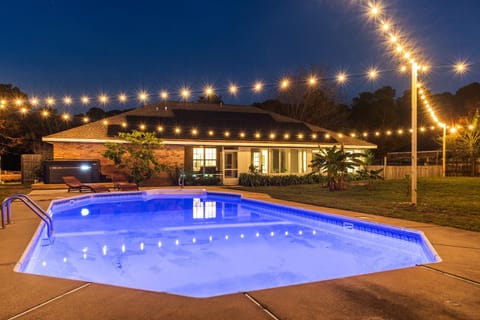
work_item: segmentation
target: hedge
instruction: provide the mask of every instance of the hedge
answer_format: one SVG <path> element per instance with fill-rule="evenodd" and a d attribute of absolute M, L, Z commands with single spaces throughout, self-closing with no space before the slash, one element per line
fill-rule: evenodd
<path fill-rule="evenodd" d="M 291 185 L 308 184 L 323 183 L 325 179 L 322 175 L 312 173 L 305 175 L 266 175 L 255 173 L 241 173 L 239 177 L 239 184 L 243 186 L 257 187 L 258 186 L 282 186 Z"/>

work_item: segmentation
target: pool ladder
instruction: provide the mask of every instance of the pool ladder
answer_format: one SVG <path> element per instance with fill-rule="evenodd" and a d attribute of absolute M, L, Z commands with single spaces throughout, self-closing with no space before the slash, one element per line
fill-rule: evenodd
<path fill-rule="evenodd" d="M 53 234 L 53 223 L 51 217 L 35 202 L 31 198 L 24 194 L 15 194 L 5 199 L 2 203 L 1 211 L 2 215 L 2 228 L 6 228 L 6 224 L 11 224 L 11 204 L 14 200 L 18 200 L 22 202 L 46 224 L 47 230 L 47 236 L 50 241 Z"/>

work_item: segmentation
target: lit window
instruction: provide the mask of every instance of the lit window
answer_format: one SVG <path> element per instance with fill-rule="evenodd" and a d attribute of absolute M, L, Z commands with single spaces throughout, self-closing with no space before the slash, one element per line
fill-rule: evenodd
<path fill-rule="evenodd" d="M 193 171 L 198 172 L 202 171 L 202 173 L 215 173 L 216 169 L 217 161 L 217 149 L 213 148 L 195 147 L 193 150 Z"/>
<path fill-rule="evenodd" d="M 208 201 L 204 202 L 199 198 L 193 198 L 193 219 L 212 219 L 216 218 L 216 202 L 214 201 Z"/>
<path fill-rule="evenodd" d="M 252 164 L 255 169 L 262 173 L 268 173 L 268 150 L 266 149 L 260 149 L 262 150 L 255 149 L 257 150 L 252 150 Z"/>

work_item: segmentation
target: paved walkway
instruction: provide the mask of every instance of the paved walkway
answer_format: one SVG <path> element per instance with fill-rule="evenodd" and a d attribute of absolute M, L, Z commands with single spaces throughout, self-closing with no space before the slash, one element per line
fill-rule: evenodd
<path fill-rule="evenodd" d="M 443 260 L 441 263 L 346 278 L 251 292 L 199 299 L 69 280 L 17 273 L 13 269 L 29 242 L 40 221 L 20 204 L 13 203 L 12 224 L 0 232 L 0 319 L 307 319 L 480 319 L 480 233 L 420 223 L 351 212 L 317 207 L 284 201 L 277 202 L 365 219 L 378 222 L 420 230 L 424 232 Z M 62 190 L 33 190 L 30 196 L 46 209 L 51 200 L 77 195 L 67 193 Z M 246 196 L 267 199 L 266 195 L 241 192 Z"/>

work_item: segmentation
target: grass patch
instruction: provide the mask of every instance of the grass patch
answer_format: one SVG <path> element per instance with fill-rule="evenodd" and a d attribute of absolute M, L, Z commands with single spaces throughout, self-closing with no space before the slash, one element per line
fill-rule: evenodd
<path fill-rule="evenodd" d="M 375 189 L 371 191 L 367 190 L 366 186 L 357 184 L 350 185 L 347 190 L 339 192 L 330 192 L 325 188 L 319 185 L 272 186 L 264 187 L 240 187 L 241 190 L 266 193 L 275 198 L 326 207 L 336 208 L 410 220 L 475 231 L 480 231 L 480 178 L 456 177 L 449 177 L 445 178 L 437 178 L 419 179 L 417 188 L 418 192 L 417 207 L 410 206 L 410 196 L 408 192 L 410 186 L 408 180 L 395 180 L 379 181 L 375 183 Z"/>

